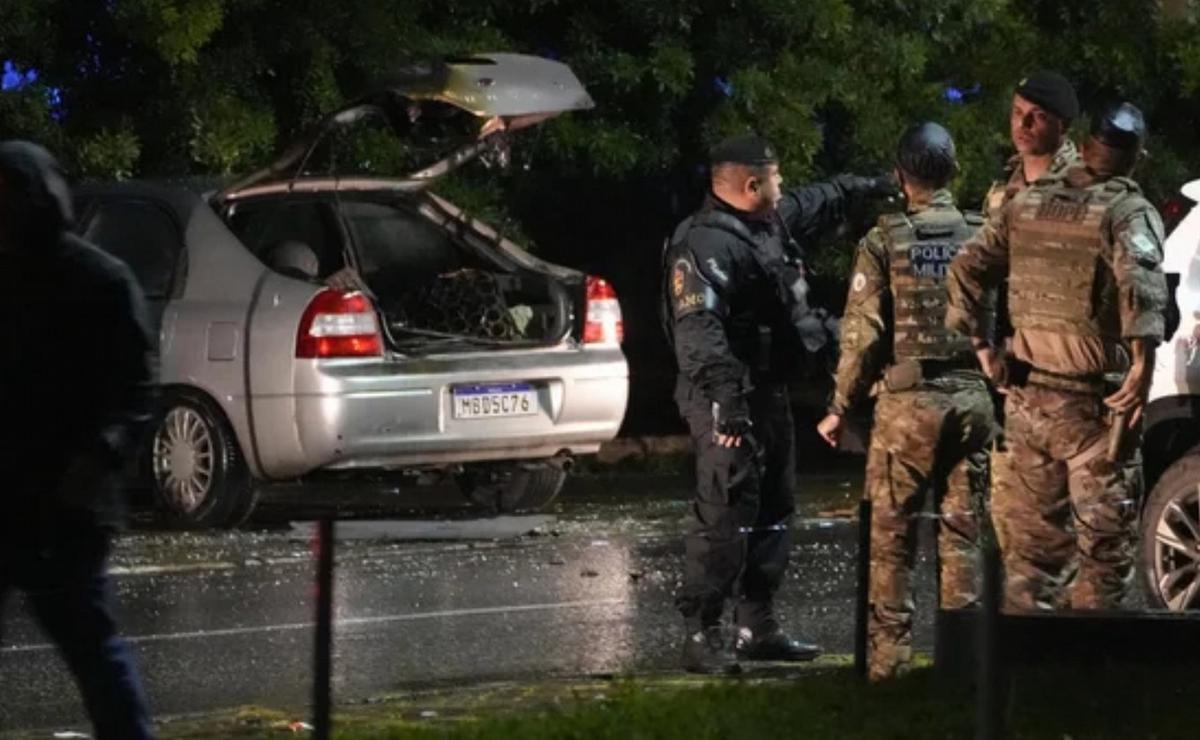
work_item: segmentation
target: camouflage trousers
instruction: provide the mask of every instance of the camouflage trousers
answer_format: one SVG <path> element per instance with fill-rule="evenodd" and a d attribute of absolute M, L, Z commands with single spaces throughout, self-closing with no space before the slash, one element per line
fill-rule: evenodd
<path fill-rule="evenodd" d="M 877 404 L 867 466 L 866 492 L 872 503 L 868 640 L 868 676 L 874 681 L 905 671 L 910 664 L 914 605 L 911 578 L 916 551 L 919 516 L 931 494 L 938 514 L 939 600 L 944 608 L 960 608 L 974 604 L 978 597 L 978 517 L 988 485 L 988 446 L 995 433 L 994 407 L 985 382 L 976 375 L 955 375 L 926 382 L 914 390 L 882 395 Z"/>
<path fill-rule="evenodd" d="M 1142 486 L 1140 454 L 1115 463 L 1107 459 L 1108 425 L 1106 408 L 1098 395 L 1063 391 L 1032 385 L 1011 390 L 1006 401 L 1006 452 L 998 453 L 993 460 L 995 482 L 992 493 L 992 517 L 996 527 L 1005 573 L 1005 609 L 1016 610 L 1075 608 L 1088 609 L 1115 608 L 1120 604 L 1131 582 L 1134 564 L 1136 503 Z"/>

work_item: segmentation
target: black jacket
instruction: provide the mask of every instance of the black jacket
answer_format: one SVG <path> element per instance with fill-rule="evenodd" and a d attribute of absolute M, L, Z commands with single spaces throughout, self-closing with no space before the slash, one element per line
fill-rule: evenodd
<path fill-rule="evenodd" d="M 773 220 L 753 219 L 710 194 L 699 211 L 679 225 L 667 248 L 665 297 L 674 348 L 682 383 L 698 389 L 704 400 L 732 406 L 742 405 L 745 392 L 757 382 L 783 380 L 801 350 L 794 326 L 797 316 L 806 312 L 802 243 L 811 241 L 822 231 L 843 220 L 848 199 L 855 194 L 879 191 L 879 180 L 848 175 L 784 192 Z"/>
<path fill-rule="evenodd" d="M 27 530 L 66 511 L 105 525 L 116 524 L 120 511 L 116 478 L 150 414 L 151 348 L 142 293 L 127 265 L 66 231 L 71 221 L 69 192 L 55 161 L 40 147 L 12 142 L 0 144 L 0 315 L 0 479 L 6 522 Z"/>

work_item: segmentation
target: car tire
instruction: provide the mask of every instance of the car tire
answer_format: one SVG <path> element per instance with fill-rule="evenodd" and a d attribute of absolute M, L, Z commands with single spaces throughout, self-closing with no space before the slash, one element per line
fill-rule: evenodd
<path fill-rule="evenodd" d="M 1153 607 L 1175 610 L 1200 610 L 1200 450 L 1193 450 L 1168 468 L 1152 490 L 1143 509 L 1140 528 L 1140 548 L 1143 582 L 1149 604 Z"/>
<path fill-rule="evenodd" d="M 220 411 L 208 400 L 192 394 L 170 394 L 164 404 L 150 444 L 151 483 L 156 503 L 168 525 L 181 529 L 231 528 L 240 525 L 250 516 L 257 502 L 258 493 L 232 430 Z"/>
<path fill-rule="evenodd" d="M 556 465 L 548 463 L 543 465 L 506 467 L 498 468 L 492 467 L 466 471 L 456 476 L 456 482 L 460 490 L 470 501 L 494 514 L 507 514 L 539 511 L 547 505 L 560 493 L 568 473 Z"/>

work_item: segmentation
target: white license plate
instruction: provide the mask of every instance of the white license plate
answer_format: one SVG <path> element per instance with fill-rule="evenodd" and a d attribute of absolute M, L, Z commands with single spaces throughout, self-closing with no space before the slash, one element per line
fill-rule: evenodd
<path fill-rule="evenodd" d="M 537 393 L 531 384 L 523 383 L 509 383 L 472 386 L 461 386 L 454 388 L 452 393 L 453 417 L 457 419 L 468 419 L 514 417 L 536 415 L 539 411 Z"/>

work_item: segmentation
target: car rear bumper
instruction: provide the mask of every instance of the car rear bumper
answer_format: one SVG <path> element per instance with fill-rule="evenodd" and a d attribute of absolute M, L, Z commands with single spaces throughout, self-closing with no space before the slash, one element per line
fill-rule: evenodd
<path fill-rule="evenodd" d="M 563 348 L 541 351 L 499 352 L 379 361 L 297 361 L 296 394 L 252 399 L 260 470 L 269 478 L 289 478 L 320 470 L 399 468 L 494 460 L 546 458 L 561 453 L 588 454 L 616 435 L 625 414 L 628 395 L 628 367 L 618 348 L 585 350 Z M 534 388 L 538 409 L 529 416 L 474 419 L 454 418 L 453 398 L 456 387 L 518 382 Z"/>

